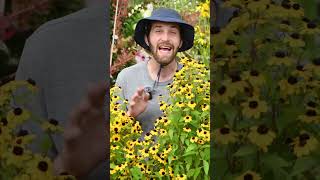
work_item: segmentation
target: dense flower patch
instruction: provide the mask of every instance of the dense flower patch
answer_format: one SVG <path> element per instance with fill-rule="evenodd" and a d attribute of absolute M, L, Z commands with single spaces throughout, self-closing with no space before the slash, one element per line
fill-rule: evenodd
<path fill-rule="evenodd" d="M 111 128 L 110 145 L 111 151 L 110 160 L 111 174 L 113 178 L 121 178 L 126 179 L 130 178 L 145 179 L 154 178 L 187 179 L 191 177 L 205 179 L 209 179 L 210 139 L 210 93 L 209 68 L 195 60 L 184 57 L 179 61 L 185 66 L 174 75 L 174 80 L 172 84 L 167 87 L 170 94 L 169 102 L 166 102 L 159 96 L 160 109 L 164 112 L 163 116 L 159 117 L 156 121 L 154 129 L 146 133 L 144 140 L 140 139 L 142 131 L 138 121 L 133 118 L 126 115 L 124 108 L 127 102 L 119 103 L 120 98 L 117 94 L 122 90 L 118 87 L 111 88 Z"/>

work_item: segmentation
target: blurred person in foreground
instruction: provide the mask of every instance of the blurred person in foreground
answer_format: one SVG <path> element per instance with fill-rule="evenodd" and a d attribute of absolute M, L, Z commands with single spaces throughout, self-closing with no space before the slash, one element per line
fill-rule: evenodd
<path fill-rule="evenodd" d="M 129 100 L 129 104 L 127 108 L 127 113 L 128 115 L 136 118 L 141 124 L 144 135 L 154 128 L 154 123 L 156 119 L 162 115 L 158 98 L 161 94 L 165 101 L 168 99 L 169 93 L 166 86 L 172 82 L 175 73 L 182 68 L 182 64 L 179 64 L 176 56 L 178 52 L 182 52 L 192 48 L 194 39 L 194 30 L 193 26 L 185 22 L 178 13 L 174 9 L 160 8 L 153 11 L 151 16 L 140 20 L 136 25 L 134 37 L 136 43 L 143 47 L 147 52 L 151 54 L 151 58 L 149 61 L 139 63 L 124 69 L 119 73 L 115 84 L 121 88 L 122 92 L 120 96 L 125 99 Z"/>
<path fill-rule="evenodd" d="M 53 145 L 48 155 L 54 159 L 54 168 L 56 174 L 70 174 L 75 176 L 79 179 L 108 179 L 108 166 L 109 168 L 108 155 L 108 131 L 109 125 L 106 111 L 109 107 L 106 101 L 106 93 L 108 89 L 107 79 L 108 75 L 108 59 L 109 51 L 108 44 L 109 27 L 108 2 L 101 0 L 86 0 L 88 7 L 79 11 L 58 19 L 50 21 L 40 27 L 27 39 L 19 65 L 16 74 L 16 80 L 25 80 L 30 79 L 34 80 L 39 90 L 37 96 L 26 106 L 35 116 L 40 116 L 41 120 L 53 121 L 64 127 L 64 134 L 54 134 L 49 136 L 53 141 Z M 31 147 L 34 151 L 39 151 L 40 147 L 40 139 L 44 134 L 38 124 L 28 123 L 23 127 L 38 137 Z"/>

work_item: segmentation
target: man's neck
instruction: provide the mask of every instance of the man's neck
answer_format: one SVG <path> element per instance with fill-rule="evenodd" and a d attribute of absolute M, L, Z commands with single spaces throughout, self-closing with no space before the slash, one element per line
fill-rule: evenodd
<path fill-rule="evenodd" d="M 160 75 L 159 82 L 164 82 L 169 80 L 172 79 L 173 76 L 178 67 L 177 66 L 177 61 L 175 60 L 169 64 L 163 67 L 162 67 Z M 147 65 L 149 74 L 153 80 L 157 80 L 157 75 L 160 68 L 160 64 L 158 64 L 152 57 L 148 62 L 148 64 Z"/>

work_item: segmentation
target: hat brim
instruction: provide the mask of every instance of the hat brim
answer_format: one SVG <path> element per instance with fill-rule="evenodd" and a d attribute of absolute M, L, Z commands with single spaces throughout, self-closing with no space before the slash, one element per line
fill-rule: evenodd
<path fill-rule="evenodd" d="M 145 28 L 147 24 L 152 22 L 153 21 L 169 22 L 178 23 L 180 27 L 182 34 L 181 38 L 183 42 L 181 47 L 178 49 L 178 53 L 179 52 L 185 51 L 189 49 L 193 46 L 194 38 L 194 27 L 181 20 L 175 18 L 165 17 L 166 18 L 160 17 L 148 17 L 150 18 L 145 18 L 140 20 L 137 24 L 135 30 L 134 39 L 136 43 L 143 47 L 145 49 L 150 50 L 149 46 L 146 44 L 145 40 L 146 28 Z"/>

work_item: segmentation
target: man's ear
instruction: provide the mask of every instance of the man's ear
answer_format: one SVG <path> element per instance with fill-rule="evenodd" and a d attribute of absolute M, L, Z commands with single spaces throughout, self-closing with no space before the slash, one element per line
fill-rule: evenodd
<path fill-rule="evenodd" d="M 145 43 L 149 46 L 150 46 L 149 43 L 148 37 L 145 35 L 144 37 Z"/>

